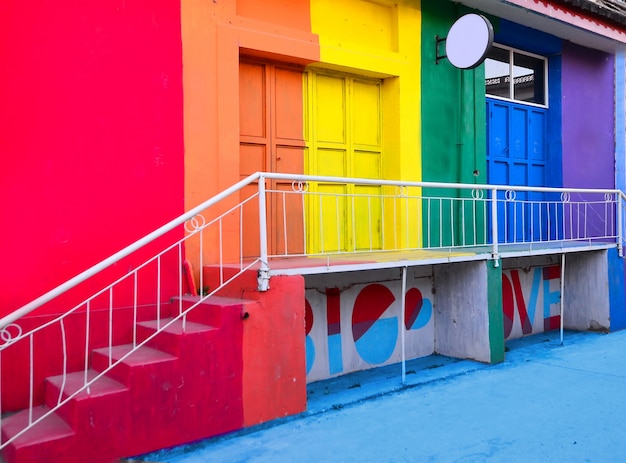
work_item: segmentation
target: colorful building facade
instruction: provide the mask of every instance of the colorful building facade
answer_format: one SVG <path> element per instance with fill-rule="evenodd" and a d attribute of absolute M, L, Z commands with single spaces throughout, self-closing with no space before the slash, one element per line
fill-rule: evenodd
<path fill-rule="evenodd" d="M 216 0 L 183 0 L 179 2 L 100 2 L 77 5 L 41 3 L 35 8 L 15 2 L 0 7 L 0 41 L 5 73 L 0 95 L 4 108 L 0 148 L 8 167 L 2 173 L 0 196 L 7 223 L 0 243 L 4 259 L 0 315 L 5 316 L 149 232 L 255 172 L 412 181 L 552 187 L 624 189 L 624 102 L 626 15 L 590 10 L 576 2 L 392 0 Z M 571 310 L 569 328 L 618 330 L 626 326 L 623 262 L 616 249 L 574 254 L 564 275 L 558 253 L 504 260 L 501 265 L 478 261 L 411 267 L 403 294 L 400 270 L 371 270 L 338 274 L 277 277 L 268 293 L 258 293 L 250 274 L 221 292 L 219 296 L 249 298 L 240 322 L 230 307 L 221 309 L 230 334 L 213 339 L 212 350 L 229 353 L 228 388 L 215 379 L 211 390 L 229 409 L 210 412 L 225 416 L 224 423 L 174 432 L 167 445 L 215 435 L 306 410 L 306 383 L 435 353 L 493 363 L 504 361 L 506 340 L 558 328 L 563 299 Z M 433 223 L 427 210 L 400 211 L 404 225 L 398 232 L 384 219 L 386 186 L 311 183 L 313 193 L 381 195 L 367 217 L 360 215 L 353 201 L 336 202 L 341 214 L 322 214 L 322 207 L 297 201 L 268 203 L 268 247 L 296 252 L 382 248 L 396 231 L 403 242 L 422 240 L 432 246 L 455 246 L 465 242 L 458 214 L 443 214 Z M 469 70 L 455 69 L 446 59 L 438 60 L 437 38 L 445 37 L 456 19 L 469 12 L 483 13 L 494 26 L 494 44 L 484 64 Z M 183 251 L 192 258 L 194 280 L 211 271 L 201 267 L 220 260 L 237 261 L 259 254 L 258 240 L 238 241 L 239 229 L 255 235 L 259 211 L 251 206 L 221 231 L 219 248 L 215 234 L 190 243 Z M 37 326 L 92 292 L 94 287 L 130 272 L 166 239 L 162 239 L 28 316 L 23 326 Z M 2 363 L 2 410 L 18 410 L 28 403 L 26 382 L 12 378 L 8 371 L 27 370 L 27 351 L 17 351 Z M 52 347 L 32 360 L 38 365 L 37 402 L 45 397 L 43 380 L 59 370 L 58 348 Z M 324 240 L 324 229 L 358 229 L 371 219 L 386 224 L 364 242 L 350 242 L 347 234 Z M 316 218 L 308 226 L 282 233 L 279 217 L 304 213 Z M 179 293 L 177 272 L 157 291 L 166 298 Z M 220 205 L 225 210 L 253 194 L 249 187 Z M 128 301 L 120 297 L 109 310 L 128 318 Z M 118 451 L 120 457 L 154 449 L 147 443 Z M 105 321 L 93 329 L 92 339 L 112 337 Z M 84 332 L 80 313 L 74 319 L 73 335 L 80 339 Z M 59 333 L 48 333 L 37 342 L 52 345 Z M 279 190 L 292 186 L 274 179 L 269 187 Z M 437 188 L 423 188 L 423 195 L 441 196 Z M 514 225 L 502 233 L 528 233 Z M 141 287 L 140 300 L 156 291 Z M 185 230 L 177 229 L 167 236 L 182 236 Z M 69 362 L 83 363 L 84 353 Z"/>

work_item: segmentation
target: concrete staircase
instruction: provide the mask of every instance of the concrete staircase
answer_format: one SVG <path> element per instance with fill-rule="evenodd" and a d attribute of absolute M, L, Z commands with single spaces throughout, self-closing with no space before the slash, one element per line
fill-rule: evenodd
<path fill-rule="evenodd" d="M 236 299 L 212 297 L 191 311 L 183 328 L 183 322 L 178 320 L 101 377 L 87 390 L 81 392 L 57 410 L 9 444 L 2 454 L 6 463 L 53 462 L 106 462 L 196 440 L 241 428 L 243 423 L 242 384 L 242 317 L 255 302 Z M 45 381 L 45 402 L 33 410 L 33 419 L 46 414 L 58 401 L 66 398 L 83 386 L 85 373 L 81 371 L 63 376 L 48 377 Z M 114 362 L 130 352 L 132 344 L 92 350 L 88 379 L 94 378 Z M 28 409 L 2 419 L 2 441 L 8 440 L 22 430 L 29 419 Z M 137 340 L 142 341 L 172 319 L 139 322 L 137 329 Z M 184 309 L 194 302 L 194 298 L 187 297 L 182 300 Z M 172 307 L 179 307 L 176 299 Z"/>

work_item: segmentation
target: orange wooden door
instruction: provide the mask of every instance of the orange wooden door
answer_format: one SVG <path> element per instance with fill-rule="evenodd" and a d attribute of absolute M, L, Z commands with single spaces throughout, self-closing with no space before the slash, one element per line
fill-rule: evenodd
<path fill-rule="evenodd" d="M 302 69 L 266 62 L 242 60 L 240 64 L 239 80 L 240 86 L 240 145 L 239 162 L 241 179 L 257 171 L 303 174 L 304 163 Z M 271 255 L 290 255 L 302 253 L 304 249 L 303 201 L 302 195 L 293 193 L 291 182 L 267 182 L 268 234 L 268 248 Z M 244 237 L 242 253 L 244 257 L 257 257 L 259 253 L 259 242 L 258 199 L 254 198 L 243 207 L 242 228 Z M 257 191 L 257 185 L 249 187 L 240 194 L 244 201 Z"/>

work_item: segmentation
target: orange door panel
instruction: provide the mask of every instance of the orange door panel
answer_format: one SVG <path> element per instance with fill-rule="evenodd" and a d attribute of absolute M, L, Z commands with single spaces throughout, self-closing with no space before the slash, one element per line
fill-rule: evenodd
<path fill-rule="evenodd" d="M 240 173 L 242 178 L 257 171 L 303 174 L 304 163 L 302 70 L 270 63 L 244 60 L 240 64 Z M 291 182 L 267 182 L 268 232 L 269 254 L 276 255 L 302 253 L 304 249 L 303 214 L 302 197 L 292 192 Z M 244 232 L 243 257 L 257 257 L 259 253 L 258 200 L 254 198 L 243 207 L 242 228 Z M 244 200 L 257 191 L 256 184 L 243 191 L 240 199 Z"/>

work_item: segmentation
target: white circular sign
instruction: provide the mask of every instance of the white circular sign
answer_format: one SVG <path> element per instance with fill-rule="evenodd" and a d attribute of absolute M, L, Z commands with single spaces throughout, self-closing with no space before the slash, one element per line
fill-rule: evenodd
<path fill-rule="evenodd" d="M 493 28 L 488 19 L 481 15 L 471 13 L 463 16 L 454 22 L 450 30 L 446 39 L 446 54 L 448 59 L 453 66 L 462 69 L 471 69 L 481 64 L 485 58 L 493 42 Z"/>

